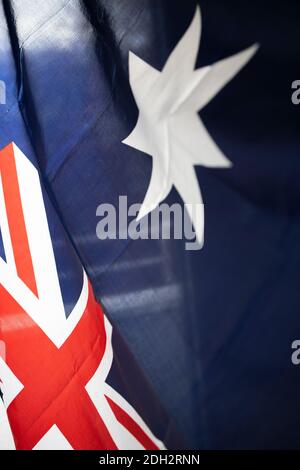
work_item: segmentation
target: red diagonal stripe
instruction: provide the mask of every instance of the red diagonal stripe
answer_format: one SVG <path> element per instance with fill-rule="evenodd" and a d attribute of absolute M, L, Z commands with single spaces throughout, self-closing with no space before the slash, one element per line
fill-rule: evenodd
<path fill-rule="evenodd" d="M 129 414 L 113 401 L 110 397 L 106 396 L 106 398 L 114 414 L 117 419 L 137 440 L 146 450 L 160 450 L 156 445 L 148 436 L 138 424 L 131 418 Z"/>
<path fill-rule="evenodd" d="M 14 152 L 13 148 L 13 144 L 8 144 L 0 153 L 0 169 L 6 208 L 9 227 L 15 262 L 18 275 L 36 296 L 38 295 L 32 261 L 29 246 L 21 199 L 18 181 Z"/>
<path fill-rule="evenodd" d="M 21 450 L 32 449 L 52 426 L 56 424 L 73 448 L 79 450 L 95 450 L 106 449 L 115 450 L 116 446 L 103 420 L 99 414 L 85 388 L 87 384 L 99 366 L 106 348 L 106 336 L 103 313 L 93 294 L 91 286 L 89 286 L 89 300 L 83 315 L 70 336 L 61 348 L 57 348 L 48 337 L 18 305 L 10 295 L 0 286 L 1 311 L 0 326 L 5 331 L 6 319 L 18 312 L 18 322 L 13 329 L 8 329 L 5 334 L 6 352 L 6 362 L 24 386 L 22 390 L 8 407 L 8 414 L 17 449 Z"/>

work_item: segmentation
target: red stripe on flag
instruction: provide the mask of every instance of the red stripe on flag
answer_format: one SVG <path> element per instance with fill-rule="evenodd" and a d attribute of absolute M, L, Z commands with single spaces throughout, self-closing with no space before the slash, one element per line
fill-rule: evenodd
<path fill-rule="evenodd" d="M 5 331 L 6 355 L 6 361 L 8 365 L 24 386 L 24 387 L 8 407 L 7 411 L 17 450 L 31 450 L 42 438 L 55 423 L 74 450 L 116 450 L 117 447 L 105 423 L 91 399 L 85 387 L 93 376 L 103 358 L 106 347 L 106 335 L 103 312 L 99 304 L 95 300 L 91 286 L 89 284 L 89 297 L 85 311 L 72 333 L 59 350 L 48 337 L 18 305 L 10 295 L 0 285 L 0 299 L 3 309 L 0 314 L 0 323 Z M 14 329 L 5 328 L 11 317 L 15 316 L 18 311 L 19 321 Z"/>
<path fill-rule="evenodd" d="M 0 151 L 0 169 L 8 221 L 13 249 L 15 262 L 18 275 L 22 280 L 31 290 L 36 296 L 38 295 L 32 261 L 29 246 L 21 199 L 14 153 L 13 144 L 10 144 Z"/>
<path fill-rule="evenodd" d="M 109 397 L 105 396 L 116 418 L 137 440 L 146 450 L 159 450 L 156 444 L 152 441 L 138 424 L 118 405 Z"/>

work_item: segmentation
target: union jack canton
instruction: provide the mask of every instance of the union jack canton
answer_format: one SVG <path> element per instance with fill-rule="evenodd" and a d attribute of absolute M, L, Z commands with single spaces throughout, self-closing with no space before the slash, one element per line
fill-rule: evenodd
<path fill-rule="evenodd" d="M 91 285 L 41 185 L 37 169 L 15 144 L 10 144 L 0 152 L 0 220 L 3 255 L 0 259 L 0 384 L 3 395 L 3 401 L 16 449 L 164 449 L 163 444 L 153 434 L 132 406 L 114 389 L 106 381 L 113 361 L 112 338 L 112 327 L 99 304 L 95 299 Z M 68 298 L 63 291 L 64 278 L 58 253 L 70 258 L 68 279 L 73 279 L 74 300 Z M 60 230 L 61 237 L 57 242 L 64 250 L 54 249 L 51 233 L 53 229 Z"/>

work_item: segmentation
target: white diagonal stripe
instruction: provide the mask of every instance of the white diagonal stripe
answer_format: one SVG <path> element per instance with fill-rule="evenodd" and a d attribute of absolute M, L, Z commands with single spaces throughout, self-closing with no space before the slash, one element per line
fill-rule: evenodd
<path fill-rule="evenodd" d="M 8 221 L 7 216 L 5 205 L 5 201 L 2 181 L 1 172 L 0 173 L 0 225 L 5 255 L 7 262 L 12 272 L 17 273 L 14 255 L 11 240 Z"/>

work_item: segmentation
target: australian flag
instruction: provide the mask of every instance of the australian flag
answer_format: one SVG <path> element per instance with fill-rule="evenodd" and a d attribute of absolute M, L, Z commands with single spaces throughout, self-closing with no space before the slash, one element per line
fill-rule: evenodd
<path fill-rule="evenodd" d="M 298 448 L 300 369 L 296 348 L 300 346 L 300 234 L 299 203 L 300 159 L 299 130 L 300 75 L 299 2 L 192 0 L 2 0 L 0 7 L 0 447 L 4 449 L 247 449 Z M 162 236 L 167 226 L 175 234 L 175 217 L 158 219 L 158 236 L 131 236 L 126 221 L 136 222 L 134 234 L 163 205 L 181 208 L 194 229 L 194 243 L 181 236 Z M 118 220 L 103 234 L 100 229 L 112 206 Z M 138 210 L 125 220 L 124 198 L 128 209 L 138 204 Z"/>

